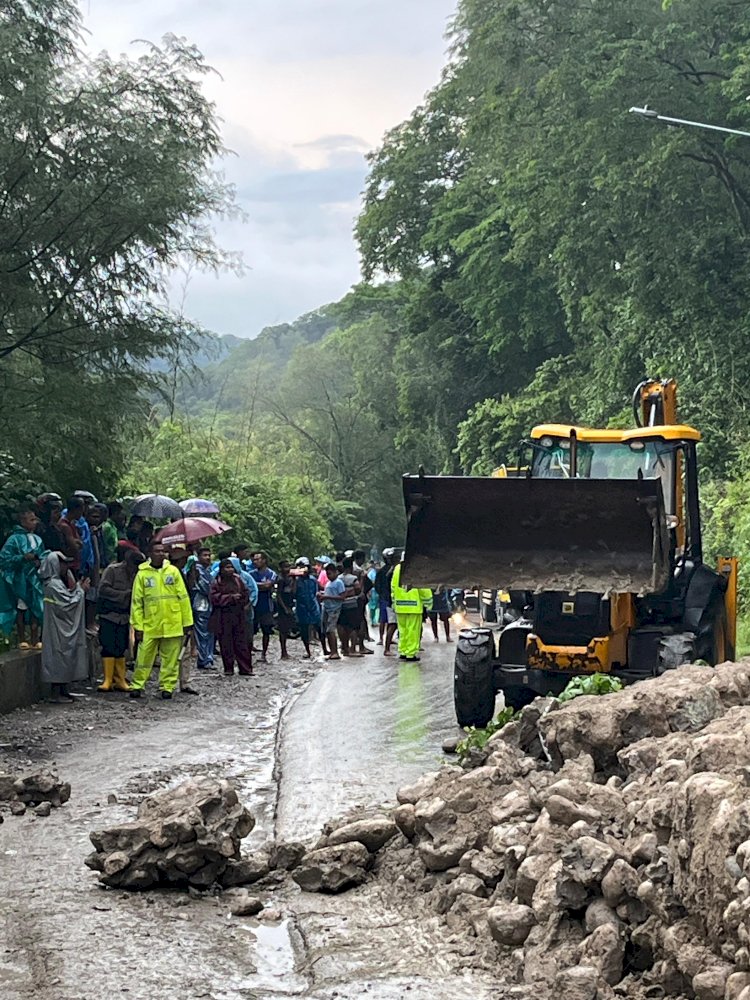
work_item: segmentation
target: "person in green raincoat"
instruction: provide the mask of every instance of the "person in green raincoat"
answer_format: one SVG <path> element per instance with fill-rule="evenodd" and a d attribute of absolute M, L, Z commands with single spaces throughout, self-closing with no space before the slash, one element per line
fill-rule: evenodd
<path fill-rule="evenodd" d="M 43 588 L 38 572 L 41 560 L 46 553 L 42 540 L 35 532 L 38 524 L 38 518 L 31 505 L 23 505 L 16 515 L 17 523 L 0 551 L 0 630 L 8 636 L 16 626 L 20 649 L 40 648 L 39 631 L 43 618 Z M 31 644 L 26 641 L 26 626 L 30 626 Z"/>
<path fill-rule="evenodd" d="M 393 608 L 396 613 L 399 633 L 399 658 L 410 662 L 419 661 L 419 652 L 422 632 L 423 612 L 432 608 L 432 590 L 423 588 L 414 588 L 406 589 L 401 586 L 401 573 L 403 564 L 399 563 L 394 570 L 391 580 L 391 593 Z"/>

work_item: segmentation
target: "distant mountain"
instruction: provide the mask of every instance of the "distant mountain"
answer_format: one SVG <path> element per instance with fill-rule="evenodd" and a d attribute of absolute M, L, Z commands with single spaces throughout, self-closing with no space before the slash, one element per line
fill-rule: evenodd
<path fill-rule="evenodd" d="M 324 306 L 299 318 L 293 322 L 265 328 L 255 339 L 247 340 L 231 336 L 211 338 L 211 343 L 193 359 L 201 377 L 189 376 L 179 392 L 180 406 L 189 412 L 200 412 L 209 404 L 230 411 L 244 408 L 249 390 L 258 380 L 277 377 L 286 365 L 297 347 L 318 342 L 340 325 L 340 302 Z"/>

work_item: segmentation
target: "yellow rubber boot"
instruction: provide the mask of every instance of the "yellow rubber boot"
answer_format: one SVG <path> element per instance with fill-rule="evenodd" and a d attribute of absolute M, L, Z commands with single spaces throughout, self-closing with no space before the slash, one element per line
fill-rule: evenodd
<path fill-rule="evenodd" d="M 126 679 L 126 663 L 124 657 L 114 659 L 114 689 L 121 691 L 130 691 L 131 689 Z"/>
<path fill-rule="evenodd" d="M 104 682 L 98 687 L 98 691 L 107 692 L 111 691 L 113 688 L 113 681 L 115 666 L 115 659 L 110 657 L 104 657 L 102 661 L 104 673 Z"/>

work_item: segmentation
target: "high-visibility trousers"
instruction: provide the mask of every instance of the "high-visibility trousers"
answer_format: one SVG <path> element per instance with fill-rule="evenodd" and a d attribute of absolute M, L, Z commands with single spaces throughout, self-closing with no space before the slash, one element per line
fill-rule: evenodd
<path fill-rule="evenodd" d="M 150 677 L 157 654 L 160 656 L 161 662 L 159 677 L 159 690 L 173 692 L 177 686 L 179 678 L 179 660 L 183 642 L 183 636 L 165 638 L 144 638 L 139 645 L 137 663 L 131 684 L 131 690 L 138 690 L 144 688 Z"/>
<path fill-rule="evenodd" d="M 422 614 L 397 614 L 399 638 L 399 656 L 414 657 L 419 653 L 422 631 Z"/>

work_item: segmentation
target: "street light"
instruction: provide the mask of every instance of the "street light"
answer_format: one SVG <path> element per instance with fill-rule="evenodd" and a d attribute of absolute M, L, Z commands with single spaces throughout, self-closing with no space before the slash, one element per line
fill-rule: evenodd
<path fill-rule="evenodd" d="M 628 112 L 647 118 L 663 122 L 669 125 L 694 127 L 734 135 L 750 138 L 750 132 L 699 122 L 669 117 L 658 114 L 655 110 L 650 109 L 647 105 L 641 108 L 637 107 L 631 107 Z"/>

